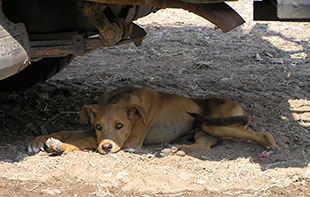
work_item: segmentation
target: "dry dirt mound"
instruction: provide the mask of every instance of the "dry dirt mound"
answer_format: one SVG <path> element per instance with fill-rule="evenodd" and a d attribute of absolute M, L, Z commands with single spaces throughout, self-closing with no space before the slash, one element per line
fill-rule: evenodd
<path fill-rule="evenodd" d="M 51 195 L 62 196 L 156 196 L 200 196 L 204 195 L 223 196 L 310 196 L 310 103 L 309 99 L 310 91 L 310 37 L 309 33 L 310 23 L 258 23 L 251 21 L 251 1 L 241 0 L 233 5 L 247 21 L 245 25 L 225 35 L 208 22 L 196 16 L 180 10 L 167 10 L 158 12 L 138 21 L 148 32 L 148 36 L 140 48 L 130 45 L 100 49 L 86 56 L 76 58 L 66 70 L 47 82 L 27 92 L 4 94 L 0 95 L 0 123 L 1 127 L 0 150 L 0 196 L 47 196 Z M 226 140 L 208 152 L 195 152 L 184 157 L 173 156 L 161 158 L 158 153 L 166 144 L 147 146 L 140 152 L 135 153 L 121 152 L 106 156 L 90 152 L 76 152 L 63 156 L 53 156 L 43 153 L 33 156 L 27 156 L 26 144 L 37 135 L 63 130 L 78 130 L 88 127 L 80 124 L 78 115 L 80 107 L 84 104 L 95 103 L 102 92 L 129 84 L 141 86 L 146 85 L 157 90 L 193 97 L 223 96 L 239 103 L 250 113 L 252 120 L 250 128 L 254 130 L 271 132 L 275 137 L 280 149 L 280 154 L 264 159 L 259 156 L 263 148 L 254 143 L 235 140 Z"/>

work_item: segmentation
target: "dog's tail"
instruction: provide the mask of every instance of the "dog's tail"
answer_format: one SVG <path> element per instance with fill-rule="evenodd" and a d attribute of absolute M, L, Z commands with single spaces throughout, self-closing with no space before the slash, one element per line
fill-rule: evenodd
<path fill-rule="evenodd" d="M 247 125 L 249 121 L 249 117 L 245 115 L 241 116 L 234 116 L 215 118 L 208 117 L 195 113 L 189 113 L 189 112 L 187 113 L 195 119 L 198 120 L 202 123 L 208 126 L 220 126 L 239 125 Z"/>

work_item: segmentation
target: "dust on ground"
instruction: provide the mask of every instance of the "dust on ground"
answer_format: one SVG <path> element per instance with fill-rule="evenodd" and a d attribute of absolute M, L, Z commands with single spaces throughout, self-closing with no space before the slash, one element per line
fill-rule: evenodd
<path fill-rule="evenodd" d="M 161 10 L 136 22 L 146 29 L 148 35 L 140 48 L 130 45 L 100 49 L 86 56 L 76 58 L 67 69 L 52 79 L 26 92 L 18 92 L 0 95 L 0 123 L 1 127 L 0 150 L 0 196 L 93 196 L 237 196 L 310 196 L 310 100 L 310 71 L 310 44 L 309 23 L 252 22 L 251 17 L 251 1 L 242 0 L 231 5 L 247 20 L 246 24 L 226 34 L 199 17 L 181 10 Z M 79 110 L 82 105 L 96 102 L 100 94 L 125 85 L 148 86 L 161 91 L 180 94 L 191 97 L 207 97 L 215 95 L 231 99 L 241 104 L 252 117 L 250 129 L 272 132 L 279 146 L 281 153 L 265 159 L 259 158 L 263 148 L 254 143 L 237 140 L 226 140 L 208 152 L 195 152 L 184 157 L 174 156 L 161 158 L 157 155 L 166 144 L 147 146 L 140 152 L 130 153 L 122 151 L 118 153 L 104 156 L 93 152 L 75 152 L 62 156 L 51 156 L 43 152 L 33 156 L 27 156 L 26 146 L 35 136 L 62 130 L 78 130 L 88 127 L 79 123 Z"/>

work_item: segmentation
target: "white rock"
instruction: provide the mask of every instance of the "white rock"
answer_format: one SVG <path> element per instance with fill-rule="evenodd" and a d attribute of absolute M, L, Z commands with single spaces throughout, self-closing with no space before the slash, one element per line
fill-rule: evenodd
<path fill-rule="evenodd" d="M 112 177 L 112 172 L 104 174 L 104 176 L 108 177 Z"/>
<path fill-rule="evenodd" d="M 44 189 L 41 191 L 50 195 L 58 195 L 62 193 L 62 191 L 58 189 Z"/>
<path fill-rule="evenodd" d="M 205 182 L 207 181 L 202 180 L 198 180 L 197 183 L 198 184 L 202 185 L 207 183 Z"/>
<path fill-rule="evenodd" d="M 129 174 L 125 172 L 119 172 L 116 176 L 117 179 L 122 179 Z"/>

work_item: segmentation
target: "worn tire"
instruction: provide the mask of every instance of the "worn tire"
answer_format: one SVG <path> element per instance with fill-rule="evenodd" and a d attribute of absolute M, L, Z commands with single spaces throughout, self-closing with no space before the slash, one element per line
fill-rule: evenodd
<path fill-rule="evenodd" d="M 73 55 L 69 55 L 65 57 L 47 58 L 45 58 L 39 61 L 31 63 L 31 65 L 30 65 L 20 72 L 10 77 L 0 81 L 0 91 L 10 91 L 24 89 L 29 88 L 33 86 L 50 78 L 55 75 L 63 69 L 73 60 L 74 56 Z"/>

